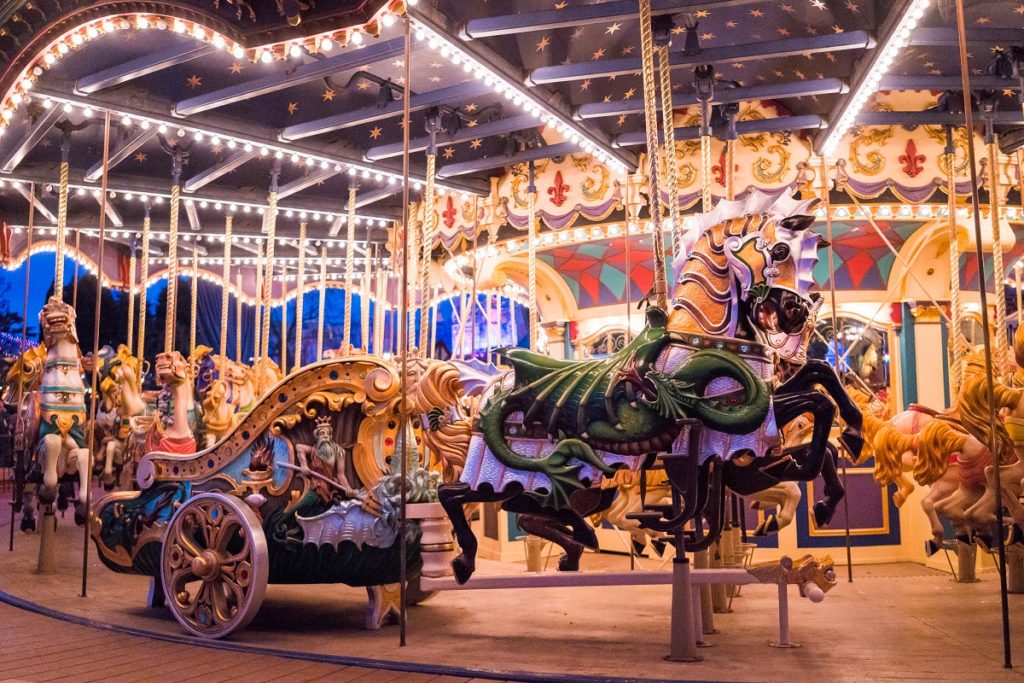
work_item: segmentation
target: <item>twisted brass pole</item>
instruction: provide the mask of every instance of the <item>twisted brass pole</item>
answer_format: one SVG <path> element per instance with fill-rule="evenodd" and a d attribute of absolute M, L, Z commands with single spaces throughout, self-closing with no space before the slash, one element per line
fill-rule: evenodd
<path fill-rule="evenodd" d="M 129 246 L 130 251 L 129 262 L 129 269 L 127 287 L 128 304 L 127 321 L 127 332 L 126 345 L 129 350 L 134 349 L 135 309 L 135 283 L 137 271 L 137 258 L 135 245 L 132 242 Z"/>
<path fill-rule="evenodd" d="M 1006 377 L 1009 364 L 1009 352 L 1006 322 L 1005 275 L 1002 247 L 1000 217 L 1000 197 L 999 169 L 997 153 L 997 136 L 993 130 L 987 145 L 990 171 L 989 197 L 992 241 L 992 259 L 994 276 L 995 314 L 995 368 L 997 377 Z M 982 269 L 980 278 L 984 281 L 984 273 Z"/>
<path fill-rule="evenodd" d="M 146 326 L 148 310 L 147 293 L 148 287 L 151 234 L 151 204 L 147 199 L 144 203 L 144 216 L 142 234 L 142 259 L 140 280 L 141 284 L 139 295 L 139 317 L 137 347 L 137 356 L 140 360 L 144 360 L 145 356 Z"/>
<path fill-rule="evenodd" d="M 304 310 L 305 278 L 305 265 L 307 230 L 307 222 L 301 221 L 299 229 L 297 275 L 295 330 L 295 338 L 294 369 L 303 367 L 302 341 Z"/>
<path fill-rule="evenodd" d="M 649 207 L 652 224 L 654 273 L 653 293 L 656 306 L 667 310 L 667 294 L 666 271 L 660 203 L 660 193 L 658 180 L 659 166 L 659 155 L 657 112 L 657 103 L 658 90 L 655 78 L 654 49 L 651 20 L 650 0 L 639 0 L 641 41 L 642 77 L 644 93 L 644 110 L 648 165 Z"/>
<path fill-rule="evenodd" d="M 327 264 L 327 247 L 326 243 L 322 243 L 320 249 L 320 264 L 318 290 L 318 311 L 317 340 L 315 361 L 319 361 L 323 357 L 326 292 Z"/>
<path fill-rule="evenodd" d="M 231 256 L 233 224 L 233 217 L 230 213 L 225 216 L 225 238 L 223 254 L 221 300 L 221 313 L 220 330 L 219 351 L 225 358 L 228 356 L 227 343 L 230 296 L 229 289 L 231 265 Z"/>
<path fill-rule="evenodd" d="M 177 252 L 178 246 L 178 231 L 179 215 L 181 162 L 180 155 L 176 154 L 174 160 L 173 182 L 171 191 L 168 248 L 168 276 L 165 318 L 164 339 L 164 351 L 168 353 L 174 350 L 176 321 L 177 298 L 178 260 Z"/>
<path fill-rule="evenodd" d="M 959 395 L 964 375 L 963 361 L 965 353 L 965 340 L 962 333 L 962 312 L 960 300 L 961 293 L 960 284 L 960 257 L 956 215 L 955 148 L 953 147 L 951 130 L 947 130 L 946 168 L 948 242 L 950 273 L 950 330 L 948 342 L 950 351 L 952 370 L 951 377 L 952 383 L 951 392 L 954 402 Z"/>
<path fill-rule="evenodd" d="M 69 166 L 69 152 L 70 146 L 69 135 L 65 135 L 61 150 L 60 177 L 59 184 L 57 224 L 56 228 L 57 232 L 55 239 L 55 267 L 54 296 L 63 301 L 64 267 L 64 258 L 66 251 L 67 216 L 68 204 Z"/>
<path fill-rule="evenodd" d="M 355 251 L 354 247 L 355 235 L 355 216 L 357 185 L 352 179 L 348 191 L 347 216 L 347 234 L 345 255 L 346 259 L 345 263 L 343 344 L 351 344 L 352 315 L 352 308 L 354 281 L 354 265 Z"/>
<path fill-rule="evenodd" d="M 671 72 L 669 53 L 669 45 L 663 45 L 657 48 L 660 71 L 660 79 L 662 102 L 662 118 L 664 134 L 664 143 L 663 162 L 665 171 L 669 216 L 671 227 L 671 250 L 668 261 L 673 262 L 677 254 L 675 253 L 682 243 L 682 225 L 678 197 L 678 167 L 676 162 L 674 128 L 674 109 L 672 99 Z"/>
<path fill-rule="evenodd" d="M 260 357 L 269 358 L 270 316 L 270 312 L 274 269 L 278 191 L 278 182 L 280 171 L 280 160 L 275 159 L 271 174 L 271 180 L 266 218 L 267 234 L 267 243 L 265 255 L 266 265 L 264 269 L 263 294 L 264 310 L 262 324 L 262 347 Z"/>
<path fill-rule="evenodd" d="M 419 344 L 423 358 L 432 355 L 429 347 L 430 289 L 430 270 L 435 232 L 435 184 L 436 152 L 426 154 L 426 171 L 425 186 L 423 198 L 423 234 L 421 246 L 422 250 L 420 269 L 420 325 Z"/>

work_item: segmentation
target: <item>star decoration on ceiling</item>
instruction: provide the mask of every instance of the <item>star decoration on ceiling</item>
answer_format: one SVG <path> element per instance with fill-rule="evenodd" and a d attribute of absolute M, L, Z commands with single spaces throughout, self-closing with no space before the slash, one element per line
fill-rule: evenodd
<path fill-rule="evenodd" d="M 626 115 L 621 115 L 617 118 L 617 121 L 616 125 L 620 127 L 625 123 L 626 119 Z"/>
<path fill-rule="evenodd" d="M 851 0 L 846 0 L 845 5 L 850 12 L 854 14 L 860 14 L 859 6 Z"/>
<path fill-rule="evenodd" d="M 560 1 L 554 4 L 554 9 L 557 10 L 565 9 L 569 3 L 565 0 Z"/>
<path fill-rule="evenodd" d="M 780 35 L 784 37 L 788 37 L 792 34 L 791 33 L 787 28 L 783 27 L 780 27 L 775 30 L 780 34 L 778 35 Z"/>
<path fill-rule="evenodd" d="M 229 68 L 230 73 L 235 74 L 239 74 L 244 69 L 243 65 L 239 62 L 233 62 Z"/>
<path fill-rule="evenodd" d="M 986 24 L 990 23 L 991 19 L 988 17 L 981 16 L 983 17 L 979 17 L 974 21 L 978 24 Z"/>
<path fill-rule="evenodd" d="M 322 94 L 322 101 L 326 102 L 333 101 L 336 93 L 333 89 L 327 88 Z"/>
<path fill-rule="evenodd" d="M 399 68 L 404 67 L 405 63 L 406 62 L 402 59 L 396 59 L 391 63 L 397 68 Z"/>
<path fill-rule="evenodd" d="M 479 139 L 474 139 L 470 144 L 471 149 L 479 149 L 482 144 L 482 139 L 477 138 Z"/>
<path fill-rule="evenodd" d="M 612 35 L 621 29 L 621 23 L 617 22 L 605 28 L 605 35 Z"/>
<path fill-rule="evenodd" d="M 194 89 L 202 85 L 202 78 L 195 74 L 193 74 L 188 78 L 186 79 L 186 83 L 190 88 Z"/>
<path fill-rule="evenodd" d="M 832 25 L 832 29 L 835 34 L 839 34 L 844 33 L 844 29 L 841 27 L 837 25 Z"/>
<path fill-rule="evenodd" d="M 454 155 L 454 151 L 455 151 L 453 147 L 449 146 L 444 149 L 443 154 L 443 158 L 447 160 L 451 159 Z"/>
<path fill-rule="evenodd" d="M 699 10 L 695 12 L 695 17 L 698 18 L 707 18 L 711 15 L 710 14 L 708 10 Z"/>
<path fill-rule="evenodd" d="M 605 52 L 605 48 L 600 48 L 592 54 L 592 60 L 596 60 L 600 59 L 604 56 Z"/>
<path fill-rule="evenodd" d="M 478 125 L 478 121 L 475 119 L 471 119 L 466 124 L 468 128 L 476 127 Z"/>
<path fill-rule="evenodd" d="M 378 126 L 374 126 L 369 133 L 370 139 L 378 139 L 382 133 L 382 129 Z M 404 123 L 404 118 L 403 121 Z"/>
<path fill-rule="evenodd" d="M 759 18 L 764 16 L 764 12 L 758 8 L 754 8 L 749 11 L 749 13 L 752 17 Z"/>
<path fill-rule="evenodd" d="M 475 112 L 478 108 L 478 105 L 472 102 L 471 102 L 464 107 L 465 111 L 469 113 Z"/>
<path fill-rule="evenodd" d="M 550 37 L 545 34 L 536 44 L 536 52 L 543 52 L 550 43 Z"/>
<path fill-rule="evenodd" d="M 591 84 L 591 80 L 589 79 L 584 79 L 580 84 L 580 89 L 581 91 L 585 91 L 589 90 Z"/>
<path fill-rule="evenodd" d="M 677 35 L 681 34 L 685 31 L 684 27 L 680 26 L 674 26 L 671 30 L 672 35 Z"/>
<path fill-rule="evenodd" d="M 430 64 L 431 68 L 438 69 L 440 69 L 443 65 L 440 63 L 435 61 Z"/>
<path fill-rule="evenodd" d="M 736 28 L 738 24 L 734 21 L 733 20 L 729 20 L 725 24 L 727 28 L 732 29 Z"/>
<path fill-rule="evenodd" d="M 365 79 L 361 79 L 357 85 L 357 90 L 367 90 L 372 86 L 371 82 Z"/>
<path fill-rule="evenodd" d="M 1018 5 L 1014 12 L 1019 14 L 1024 15 L 1024 4 L 1020 4 L 1022 5 Z"/>
<path fill-rule="evenodd" d="M 583 35 L 585 28 L 581 26 L 576 28 L 570 36 L 570 40 L 575 41 Z"/>
<path fill-rule="evenodd" d="M 139 163 L 142 163 L 146 161 L 147 157 L 146 153 L 142 152 L 139 152 L 134 155 L 134 159 Z"/>
<path fill-rule="evenodd" d="M 628 100 L 632 98 L 635 94 L 635 88 L 630 88 L 624 93 L 623 98 L 623 100 Z"/>
<path fill-rule="evenodd" d="M 603 98 L 602 102 L 607 103 L 611 102 L 611 95 L 607 95 Z"/>
<path fill-rule="evenodd" d="M 298 104 L 295 102 L 289 102 L 287 106 L 288 111 L 289 115 L 293 115 L 297 112 L 298 108 Z"/>
<path fill-rule="evenodd" d="M 836 63 L 837 59 L 836 55 L 832 52 L 828 52 L 825 56 L 827 57 L 825 58 L 832 63 Z"/>
<path fill-rule="evenodd" d="M 700 39 L 703 41 L 710 41 L 712 40 L 717 36 L 713 33 L 707 32 L 709 33 L 704 33 L 700 35 Z"/>
<path fill-rule="evenodd" d="M 632 54 L 634 50 L 634 46 L 629 46 L 622 48 L 620 55 L 622 56 L 626 56 Z"/>
<path fill-rule="evenodd" d="M 823 11 L 827 9 L 827 8 L 823 0 L 811 0 L 810 4 L 814 7 L 818 9 Z"/>
<path fill-rule="evenodd" d="M 221 155 L 223 151 L 223 146 L 219 145 L 216 145 L 211 148 L 211 151 L 216 155 Z"/>
<path fill-rule="evenodd" d="M 430 76 L 428 80 L 433 83 L 441 82 L 441 78 L 438 76 Z"/>
<path fill-rule="evenodd" d="M 805 27 L 805 32 L 809 35 L 815 36 L 819 34 L 817 28 L 809 25 Z"/>

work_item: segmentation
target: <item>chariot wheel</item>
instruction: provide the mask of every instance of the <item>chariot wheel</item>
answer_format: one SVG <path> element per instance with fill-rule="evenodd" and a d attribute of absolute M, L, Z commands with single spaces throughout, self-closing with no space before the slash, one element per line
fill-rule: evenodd
<path fill-rule="evenodd" d="M 186 501 L 174 514 L 164 534 L 161 557 L 161 581 L 168 607 L 184 629 L 194 635 L 206 638 L 219 638 L 247 625 L 259 609 L 264 596 L 268 579 L 268 554 L 266 540 L 258 516 L 241 500 L 229 495 L 214 492 L 200 494 Z"/>

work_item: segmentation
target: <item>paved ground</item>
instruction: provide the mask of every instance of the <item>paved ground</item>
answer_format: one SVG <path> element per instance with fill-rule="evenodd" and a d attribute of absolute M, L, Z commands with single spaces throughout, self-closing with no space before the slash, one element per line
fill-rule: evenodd
<path fill-rule="evenodd" d="M 154 680 L 192 681 L 244 681 L 248 683 L 276 681 L 358 681 L 362 683 L 394 682 L 399 683 L 433 683 L 468 681 L 472 679 L 309 662 L 279 657 L 230 652 L 167 642 L 66 623 L 0 603 L 0 682 L 88 681 L 131 682 Z"/>
<path fill-rule="evenodd" d="M 485 671 L 511 679 L 513 671 L 571 679 L 582 675 L 719 680 L 1024 680 L 1024 669 L 1003 670 L 995 574 L 983 574 L 980 584 L 952 584 L 947 575 L 913 564 L 858 567 L 855 583 L 845 583 L 845 568 L 837 568 L 842 581 L 821 604 L 812 604 L 790 592 L 792 636 L 803 648 L 781 651 L 766 646 L 777 630 L 776 590 L 770 586 L 746 586 L 730 614 L 715 615 L 720 633 L 708 638 L 716 646 L 702 652 L 706 660 L 696 665 L 663 661 L 669 645 L 669 586 L 477 591 L 441 593 L 409 613 L 409 646 L 399 649 L 397 629 L 362 630 L 365 591 L 341 586 L 270 586 L 262 610 L 248 629 L 232 636 L 230 642 L 257 648 L 277 648 L 321 655 L 467 667 L 466 676 Z M 290 666 L 297 670 L 293 678 L 332 674 L 321 667 L 255 654 L 240 654 L 164 642 L 143 646 L 145 639 L 74 626 L 5 608 L 0 613 L 0 655 L 18 657 L 22 627 L 7 628 L 12 613 L 31 623 L 25 642 L 43 654 L 52 640 L 67 652 L 46 665 L 53 676 L 72 673 L 71 661 L 87 661 L 94 676 L 107 678 L 104 661 L 112 665 L 110 676 L 131 674 L 136 668 L 179 679 L 177 671 L 209 666 L 208 680 L 231 676 L 290 676 Z M 177 637 L 182 631 L 166 610 L 143 608 L 147 585 L 145 578 L 114 574 L 101 566 L 90 548 L 89 598 L 79 598 L 82 536 L 69 518 L 60 522 L 61 573 L 44 577 L 32 574 L 39 539 L 17 534 L 15 553 L 6 551 L 6 528 L 0 553 L 0 591 L 75 616 Z M 1024 662 L 1024 596 L 1010 596 L 1017 662 Z M 5 659 L 0 659 L 0 677 L 32 680 L 33 668 L 23 663 L 7 672 Z M 365 680 L 390 680 L 399 673 L 339 668 L 338 676 L 365 675 Z M 585 566 L 626 568 L 625 558 L 585 555 Z"/>

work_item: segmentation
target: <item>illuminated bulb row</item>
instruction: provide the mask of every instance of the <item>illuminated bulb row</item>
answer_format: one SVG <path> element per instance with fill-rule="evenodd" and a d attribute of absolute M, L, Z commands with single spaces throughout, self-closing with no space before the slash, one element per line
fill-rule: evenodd
<path fill-rule="evenodd" d="M 225 235 L 201 235 L 185 232 L 179 233 L 179 239 L 188 242 L 193 240 L 198 243 L 226 243 Z M 112 239 L 141 239 L 141 232 L 134 230 L 106 230 L 105 234 Z M 324 245 L 331 249 L 346 247 L 346 240 L 338 239 L 319 240 L 308 239 L 306 246 L 311 246 L 319 247 Z M 234 234 L 232 240 L 232 244 L 246 244 L 261 245 L 267 241 L 265 237 Z M 297 239 L 288 237 L 279 237 L 275 239 L 275 244 L 288 247 L 299 248 L 299 243 Z M 58 228 L 51 226 L 38 226 L 34 228 L 36 234 L 43 236 L 56 236 Z M 169 237 L 168 232 L 151 231 L 151 237 L 159 241 L 167 241 Z M 97 238 L 99 233 L 97 229 L 82 229 L 81 234 L 86 237 Z M 13 234 L 20 234 L 27 231 L 26 226 L 11 226 Z M 353 246 L 358 249 L 365 249 L 368 243 L 364 241 L 353 241 Z M 281 262 L 286 259 L 274 259 Z"/>
<path fill-rule="evenodd" d="M 417 38 L 420 42 L 437 51 L 454 65 L 462 68 L 465 73 L 472 74 L 478 80 L 482 80 L 489 88 L 560 134 L 568 141 L 578 146 L 585 152 L 592 155 L 615 172 L 624 173 L 628 170 L 625 165 L 614 156 L 603 149 L 588 137 L 539 98 L 522 92 L 519 84 L 497 73 L 465 52 L 449 39 L 441 36 L 428 27 L 414 20 L 414 26 Z"/>
<path fill-rule="evenodd" d="M 138 125 L 143 131 L 155 127 L 161 135 L 175 135 L 179 138 L 189 137 L 196 142 L 208 142 L 212 148 L 220 147 L 247 152 L 257 150 L 262 157 L 289 160 L 293 163 L 311 169 L 327 170 L 331 168 L 338 173 L 346 173 L 350 176 L 398 187 L 403 179 L 402 175 L 394 172 L 382 171 L 371 166 L 347 162 L 342 162 L 308 153 L 298 153 L 288 149 L 265 144 L 258 141 L 224 135 L 215 134 L 196 128 L 154 118 L 125 114 L 111 110 L 111 114 L 127 127 Z M 60 105 L 64 112 L 70 114 L 80 109 L 85 117 L 90 117 L 103 109 L 81 104 L 72 100 L 54 96 L 47 96 L 42 99 L 42 106 L 47 109 Z M 439 187 L 460 194 L 465 200 L 470 194 L 446 185 L 442 182 L 436 182 Z M 420 180 L 410 179 L 410 186 L 415 191 L 420 191 L 424 185 Z"/>
<path fill-rule="evenodd" d="M 827 157 L 834 155 L 841 140 L 854 124 L 857 117 L 877 90 L 882 79 L 887 73 L 903 48 L 908 44 L 913 31 L 917 26 L 929 6 L 930 0 L 912 0 L 891 35 L 887 43 L 876 51 L 876 57 L 864 79 L 852 94 L 845 110 L 837 122 L 830 129 L 821 149 L 821 154 Z"/>
<path fill-rule="evenodd" d="M 254 213 L 262 216 L 268 205 L 235 201 L 229 202 L 215 199 L 192 196 L 181 200 L 187 205 L 234 214 Z M 337 214 L 278 206 L 277 217 L 297 218 L 304 220 L 332 222 L 338 218 L 346 219 L 346 214 Z M 120 190 L 108 190 L 108 197 L 115 199 L 119 196 L 128 201 L 138 200 L 144 202 L 149 201 L 158 206 L 171 199 L 169 194 L 155 193 L 142 193 Z M 83 197 L 89 195 L 98 199 L 100 195 L 100 189 L 93 187 L 69 182 L 69 189 L 73 196 Z M 362 215 L 355 215 L 356 226 L 365 224 L 369 227 L 386 228 L 390 222 L 386 219 Z M 15 187 L 27 186 L 29 181 L 17 179 L 0 179 L 0 190 L 8 185 Z"/>
<path fill-rule="evenodd" d="M 266 64 L 290 58 L 297 59 L 306 54 L 330 53 L 336 46 L 356 48 L 362 47 L 366 42 L 367 37 L 377 37 L 380 33 L 380 29 L 394 26 L 398 19 L 405 11 L 405 5 L 416 5 L 415 1 L 406 2 L 396 1 L 380 9 L 377 14 L 368 21 L 361 25 L 305 37 L 299 40 L 293 40 L 259 46 L 253 50 L 253 60 Z"/>

